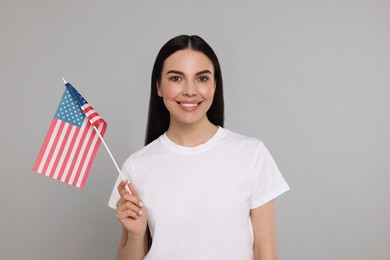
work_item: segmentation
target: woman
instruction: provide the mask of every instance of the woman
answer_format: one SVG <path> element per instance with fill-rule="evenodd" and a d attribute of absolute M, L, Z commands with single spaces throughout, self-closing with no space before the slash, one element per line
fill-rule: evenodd
<path fill-rule="evenodd" d="M 276 248 L 273 199 L 289 189 L 267 149 L 261 141 L 240 135 L 223 128 L 224 112 L 222 75 L 217 57 L 209 45 L 201 37 L 181 35 L 172 39 L 165 44 L 157 55 L 152 74 L 151 91 L 146 139 L 146 146 L 129 157 L 124 164 L 122 170 L 129 182 L 118 179 L 109 202 L 109 206 L 116 209 L 116 215 L 122 226 L 122 237 L 118 253 L 118 259 L 224 259 L 242 260 L 247 259 L 276 259 Z M 128 185 L 132 194 L 128 194 L 124 188 Z"/>

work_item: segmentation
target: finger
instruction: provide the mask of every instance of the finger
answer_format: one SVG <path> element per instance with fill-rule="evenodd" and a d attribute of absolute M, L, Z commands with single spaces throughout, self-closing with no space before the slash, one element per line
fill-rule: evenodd
<path fill-rule="evenodd" d="M 143 207 L 143 205 L 139 198 L 133 195 L 128 194 L 126 193 L 117 201 L 116 206 L 117 208 L 121 206 L 120 205 L 127 203 L 125 202 L 130 202 L 136 205 L 141 208 Z"/>
<path fill-rule="evenodd" d="M 140 207 L 143 207 L 143 205 L 139 198 L 136 196 L 130 194 L 126 194 L 121 197 L 126 201 L 129 201 L 135 204 Z"/>
<path fill-rule="evenodd" d="M 131 183 L 128 183 L 128 186 L 132 194 L 136 196 L 137 198 L 138 196 L 138 195 L 135 189 Z"/>
<path fill-rule="evenodd" d="M 136 219 L 140 218 L 139 217 L 136 212 L 135 212 L 131 210 L 127 210 L 123 211 L 118 211 L 117 214 L 117 219 L 119 220 L 129 218 Z"/>
<path fill-rule="evenodd" d="M 143 214 L 141 208 L 134 204 L 130 202 L 127 202 L 121 205 L 116 209 L 119 211 L 123 211 L 130 210 L 134 211 L 137 215 L 141 216 Z"/>
<path fill-rule="evenodd" d="M 122 197 L 117 201 L 116 206 L 117 208 L 124 203 L 126 203 L 126 200 Z"/>
<path fill-rule="evenodd" d="M 127 194 L 126 188 L 125 187 L 128 182 L 128 180 L 122 180 L 119 184 L 117 188 L 119 193 L 121 197 L 125 194 Z"/>

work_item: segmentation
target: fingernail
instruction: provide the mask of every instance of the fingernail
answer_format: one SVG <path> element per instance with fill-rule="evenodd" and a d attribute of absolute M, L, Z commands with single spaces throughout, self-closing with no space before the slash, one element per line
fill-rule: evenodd
<path fill-rule="evenodd" d="M 143 215 L 142 214 L 142 211 L 139 211 L 139 216 Z"/>
<path fill-rule="evenodd" d="M 141 202 L 139 202 L 139 204 L 142 208 L 144 204 Z"/>

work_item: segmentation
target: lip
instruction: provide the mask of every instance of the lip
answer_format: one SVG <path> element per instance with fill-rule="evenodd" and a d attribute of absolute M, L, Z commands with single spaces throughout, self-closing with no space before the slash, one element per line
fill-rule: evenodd
<path fill-rule="evenodd" d="M 202 102 L 203 101 L 193 100 L 180 100 L 182 101 L 177 101 L 177 103 L 182 110 L 191 112 L 197 110 L 200 106 Z"/>

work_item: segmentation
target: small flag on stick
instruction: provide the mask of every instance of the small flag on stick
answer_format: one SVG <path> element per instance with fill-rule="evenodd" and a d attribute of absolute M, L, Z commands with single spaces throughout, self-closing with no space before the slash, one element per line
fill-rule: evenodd
<path fill-rule="evenodd" d="M 107 125 L 105 121 L 99 115 L 77 91 L 72 85 L 64 80 L 66 88 L 48 131 L 33 169 L 34 171 L 80 188 L 84 187 L 87 178 L 95 156 L 101 142 L 100 138 L 104 135 Z"/>

